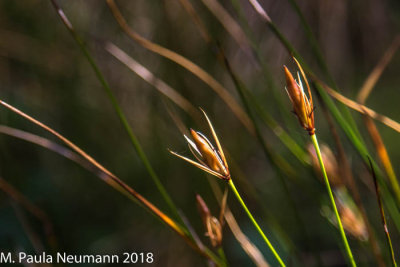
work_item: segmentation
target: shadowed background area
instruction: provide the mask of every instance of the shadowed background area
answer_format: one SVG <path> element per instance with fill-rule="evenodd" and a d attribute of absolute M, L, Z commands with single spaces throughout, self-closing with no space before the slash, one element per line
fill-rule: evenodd
<path fill-rule="evenodd" d="M 215 180 L 222 190 L 225 182 L 203 172 L 170 154 L 167 149 L 192 157 L 179 127 L 196 129 L 211 137 L 206 122 L 196 107 L 202 107 L 211 119 L 227 156 L 233 178 L 248 206 L 289 266 L 345 266 L 346 261 L 339 235 L 330 213 L 326 189 L 313 169 L 312 156 L 306 151 L 310 139 L 291 112 L 292 106 L 285 91 L 284 64 L 295 73 L 296 66 L 274 31 L 257 13 L 247 0 L 222 0 L 116 1 L 118 8 L 134 36 L 129 36 L 119 24 L 106 1 L 58 1 L 114 95 L 118 104 L 156 174 L 175 204 L 205 245 L 212 248 L 196 206 L 196 193 L 203 197 L 213 215 L 219 216 L 219 204 L 210 187 L 209 179 Z M 205 266 L 207 261 L 157 218 L 98 178 L 98 172 L 85 162 L 80 164 L 55 152 L 26 140 L 28 133 L 37 135 L 33 139 L 42 144 L 51 141 L 63 145 L 56 137 L 1 106 L 0 116 L 0 251 L 33 253 L 63 251 L 73 254 L 121 254 L 125 252 L 153 252 L 156 266 Z M 24 1 L 0 1 L 0 98 L 61 133 L 172 218 L 176 215 L 163 198 L 138 154 L 96 74 L 74 38 L 60 19 L 51 1 L 28 0 Z M 322 1 L 284 1 L 262 0 L 261 4 L 275 25 L 318 78 L 334 88 L 334 80 L 340 93 L 396 121 L 400 121 L 399 103 L 400 63 L 399 45 L 400 3 L 394 0 Z M 338 161 L 338 176 L 345 180 L 345 169 L 351 172 L 384 262 L 390 266 L 390 257 L 381 220 L 371 172 L 341 126 L 331 115 L 325 116 L 323 104 L 313 88 L 316 127 L 319 140 L 333 151 L 331 162 Z M 382 171 L 382 179 L 393 199 L 397 197 L 375 144 L 368 131 L 362 113 L 338 105 L 353 128 L 358 127 L 359 136 Z M 227 201 L 242 231 L 258 248 L 272 266 L 276 265 L 273 257 L 231 193 Z M 225 225 L 222 245 L 230 266 L 255 266 L 253 262 L 235 238 L 230 228 Z M 394 168 L 394 173 L 399 173 L 400 147 L 399 132 L 381 123 L 375 122 Z M 378 266 L 376 256 L 368 241 L 346 229 L 356 261 L 362 266 Z M 201 71 L 192 66 L 190 71 L 152 50 L 146 39 L 171 50 L 193 62 L 210 76 L 201 76 Z M 388 226 L 396 253 L 400 248 L 398 203 L 393 212 L 387 211 Z M 375 67 L 379 77 L 364 102 L 358 93 Z M 232 78 L 233 74 L 246 88 L 246 105 Z M 315 44 L 328 68 L 331 79 L 316 56 Z M 283 130 L 293 143 L 285 143 L 280 136 Z M 349 165 L 347 169 L 341 163 L 341 153 Z M 216 93 L 221 86 L 228 98 Z M 232 70 L 223 63 L 224 54 Z M 64 146 L 53 149 L 62 153 Z M 232 109 L 241 109 L 238 116 Z M 282 158 L 285 164 L 275 164 Z M 307 29 L 302 18 L 311 26 Z M 270 151 L 272 160 L 265 155 Z"/>

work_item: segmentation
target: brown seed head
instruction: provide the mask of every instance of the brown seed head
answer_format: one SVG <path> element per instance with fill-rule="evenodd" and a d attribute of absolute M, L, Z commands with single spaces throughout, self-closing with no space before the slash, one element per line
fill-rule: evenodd
<path fill-rule="evenodd" d="M 306 95 L 299 75 L 298 78 L 298 82 L 294 79 L 292 75 L 285 65 L 284 68 L 287 86 L 286 85 L 286 90 L 291 101 L 293 105 L 293 111 L 297 117 L 302 127 L 307 130 L 310 135 L 312 135 L 315 133 L 314 122 L 314 110 L 311 93 L 308 83 L 300 66 L 296 60 L 307 86 L 310 99 Z"/>
<path fill-rule="evenodd" d="M 219 178 L 227 181 L 231 178 L 229 170 L 226 159 L 219 141 L 211 122 L 204 111 L 201 109 L 208 123 L 213 137 L 216 145 L 216 149 L 212 144 L 207 138 L 206 136 L 199 132 L 197 132 L 190 128 L 190 132 L 194 141 L 193 141 L 185 135 L 186 141 L 188 142 L 189 148 L 198 161 L 198 162 L 188 158 L 180 155 L 176 152 L 170 151 L 172 154 L 180 158 L 213 175 Z"/>
<path fill-rule="evenodd" d="M 222 235 L 222 226 L 220 222 L 216 217 L 212 216 L 206 204 L 200 195 L 196 195 L 197 205 L 200 214 L 204 225 L 206 229 L 206 234 L 210 239 L 211 243 L 213 247 L 217 247 L 221 245 L 223 236 Z"/>
<path fill-rule="evenodd" d="M 200 155 L 199 155 L 204 163 L 212 170 L 225 176 L 228 176 L 229 174 L 226 167 L 224 166 L 224 162 L 221 157 L 221 156 L 211 143 L 204 135 L 199 132 L 197 132 L 192 129 L 190 129 L 191 134 L 196 145 L 197 149 L 200 153 Z"/>

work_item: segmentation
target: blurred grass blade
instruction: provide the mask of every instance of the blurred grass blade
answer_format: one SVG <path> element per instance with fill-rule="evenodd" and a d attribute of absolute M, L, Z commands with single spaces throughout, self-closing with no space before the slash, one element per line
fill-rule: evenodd
<path fill-rule="evenodd" d="M 24 195 L 15 188 L 4 179 L 0 176 L 0 189 L 5 193 L 14 201 L 20 205 L 40 221 L 41 221 L 43 227 L 43 231 L 50 246 L 54 253 L 57 248 L 57 242 L 56 237 L 54 231 L 53 225 L 47 214 L 41 208 L 36 205 Z"/>
<path fill-rule="evenodd" d="M 344 131 L 348 138 L 352 143 L 364 161 L 364 162 L 368 163 L 369 152 L 366 147 L 363 143 L 354 132 L 351 126 L 347 122 L 342 115 L 335 105 L 333 101 L 327 94 L 322 87 L 321 83 L 315 83 L 315 87 L 319 93 L 324 102 L 330 110 L 332 114 L 335 118 Z M 400 214 L 397 206 L 392 196 L 385 183 L 382 183 L 384 193 L 383 195 L 385 203 L 395 223 L 398 230 L 400 231 Z M 378 174 L 378 179 L 382 180 L 382 175 L 379 168 L 375 162 L 371 159 L 374 166 L 375 170 L 379 171 Z"/>
<path fill-rule="evenodd" d="M 347 106 L 363 114 L 366 113 L 372 118 L 378 121 L 379 121 L 387 126 L 400 133 L 400 123 L 399 123 L 388 117 L 378 113 L 371 109 L 348 98 L 339 93 L 323 83 L 319 81 L 320 87 L 321 88 L 334 98 Z"/>
<path fill-rule="evenodd" d="M 254 127 L 247 115 L 241 107 L 228 91 L 225 88 L 225 87 L 216 80 L 208 73 L 200 67 L 181 55 L 157 44 L 153 43 L 141 36 L 131 28 L 129 26 L 113 0 L 107 0 L 107 3 L 113 14 L 116 20 L 124 32 L 133 40 L 145 48 L 170 60 L 183 67 L 192 73 L 205 83 L 211 87 L 221 98 L 228 106 L 245 127 L 253 134 L 254 132 Z"/>
<path fill-rule="evenodd" d="M 177 219 L 179 219 L 182 224 L 182 219 L 180 218 L 178 210 L 173 201 L 159 179 L 143 150 L 138 140 L 128 122 L 118 102 L 111 89 L 94 60 L 90 54 L 83 41 L 75 31 L 71 23 L 61 8 L 57 4 L 56 0 L 51 0 L 52 3 L 62 21 L 77 43 L 92 67 L 96 75 L 103 87 L 114 108 L 130 139 L 139 157 L 156 185 L 157 188 L 173 213 Z"/>
<path fill-rule="evenodd" d="M 322 105 L 322 110 L 325 116 L 329 126 L 330 131 L 332 135 L 337 148 L 338 156 L 337 156 L 340 169 L 340 174 L 344 179 L 346 187 L 350 189 L 354 201 L 361 212 L 361 215 L 366 226 L 372 251 L 377 261 L 378 267 L 384 267 L 385 265 L 378 241 L 374 230 L 367 215 L 367 211 L 363 202 L 357 185 L 352 172 L 350 164 L 345 151 L 341 140 L 334 124 L 331 116 L 328 112 L 326 106 Z"/>
<path fill-rule="evenodd" d="M 51 128 L 30 116 L 26 114 L 14 107 L 1 100 L 0 101 L 0 105 L 8 109 L 22 117 L 30 121 L 36 125 L 42 128 L 55 136 L 63 142 L 73 150 L 84 158 L 105 174 L 128 192 L 151 211 L 164 221 L 168 225 L 178 233 L 183 236 L 185 236 L 184 232 L 181 229 L 181 227 L 142 196 L 118 178 L 115 175 L 105 168 L 93 158 L 73 143 L 63 136 Z"/>
<path fill-rule="evenodd" d="M 389 179 L 390 183 L 395 194 L 400 204 L 400 187 L 389 156 L 383 141 L 376 126 L 370 117 L 366 114 L 364 116 L 364 120 L 366 127 L 373 142 L 378 155 Z"/>
<path fill-rule="evenodd" d="M 391 256 L 392 263 L 394 267 L 398 267 L 396 262 L 392 244 L 391 239 L 388 228 L 384 211 L 384 207 L 383 207 L 381 198 L 380 193 L 380 191 L 375 171 L 372 163 L 370 160 L 370 166 L 374 182 L 379 208 L 382 222 L 387 241 L 389 248 Z"/>
<path fill-rule="evenodd" d="M 167 97 L 186 112 L 194 117 L 198 114 L 197 110 L 190 102 L 162 80 L 157 77 L 146 68 L 131 57 L 115 45 L 109 42 L 107 42 L 104 47 L 109 53 L 115 57 L 122 63 L 127 66 L 130 70 L 134 72 L 144 80 L 150 84 Z"/>
<path fill-rule="evenodd" d="M 389 64 L 400 45 L 400 35 L 397 35 L 379 62 L 372 71 L 368 77 L 365 81 L 359 92 L 358 96 L 356 98 L 358 103 L 364 104 L 367 98 L 371 92 L 373 88 L 379 79 L 387 65 Z"/>
<path fill-rule="evenodd" d="M 225 29 L 234 39 L 245 53 L 249 53 L 249 49 L 250 45 L 246 35 L 238 24 L 231 16 L 221 4 L 216 0 L 201 0 L 214 15 L 216 19 L 218 19 Z"/>

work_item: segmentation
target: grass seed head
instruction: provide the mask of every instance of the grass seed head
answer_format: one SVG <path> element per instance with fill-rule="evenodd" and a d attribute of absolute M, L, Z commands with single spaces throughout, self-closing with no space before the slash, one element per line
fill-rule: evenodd
<path fill-rule="evenodd" d="M 314 120 L 314 110 L 311 92 L 308 82 L 300 65 L 295 58 L 295 60 L 298 66 L 308 89 L 308 93 L 310 98 L 308 98 L 304 91 L 303 85 L 301 81 L 300 75 L 298 75 L 298 81 L 295 80 L 291 73 L 285 65 L 284 69 L 286 80 L 286 90 L 291 101 L 293 105 L 293 113 L 297 116 L 300 123 L 303 128 L 307 130 L 310 135 L 312 135 L 315 133 Z"/>
<path fill-rule="evenodd" d="M 204 235 L 208 236 L 213 247 L 219 247 L 222 243 L 222 237 L 223 239 L 222 230 L 222 225 L 221 223 L 216 217 L 212 216 L 205 202 L 200 195 L 196 195 L 197 205 L 200 214 L 202 218 L 203 223 L 206 229 L 206 234 Z"/>
<path fill-rule="evenodd" d="M 208 123 L 215 141 L 217 148 L 214 147 L 212 143 L 208 140 L 206 136 L 200 132 L 190 129 L 190 131 L 193 141 L 185 135 L 184 136 L 188 144 L 190 150 L 197 160 L 197 162 L 188 158 L 184 157 L 180 155 L 175 152 L 169 151 L 173 154 L 183 159 L 201 169 L 221 179 L 226 180 L 230 180 L 230 175 L 226 159 L 223 152 L 217 136 L 212 125 L 205 112 L 202 110 L 203 113 Z"/>

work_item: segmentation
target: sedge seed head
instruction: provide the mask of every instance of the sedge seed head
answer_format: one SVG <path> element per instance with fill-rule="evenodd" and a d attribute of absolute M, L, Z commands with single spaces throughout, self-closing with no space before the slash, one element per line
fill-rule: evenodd
<path fill-rule="evenodd" d="M 203 223 L 205 227 L 206 231 L 205 235 L 208 236 L 213 247 L 218 247 L 221 245 L 223 236 L 222 233 L 222 225 L 221 223 L 216 217 L 212 216 L 205 202 L 200 195 L 196 195 L 197 206 L 202 219 Z"/>
<path fill-rule="evenodd" d="M 286 90 L 291 101 L 293 106 L 293 112 L 297 117 L 302 127 L 307 130 L 310 135 L 312 135 L 315 133 L 314 120 L 314 110 L 312 98 L 310 89 L 307 81 L 303 71 L 300 69 L 307 86 L 310 99 L 307 96 L 304 91 L 303 85 L 301 81 L 300 75 L 298 75 L 298 81 L 295 80 L 291 73 L 285 65 L 284 69 L 286 80 Z M 299 68 L 302 67 L 298 64 Z"/>
<path fill-rule="evenodd" d="M 191 139 L 184 135 L 187 142 L 190 150 L 197 160 L 197 162 L 195 161 L 180 155 L 175 152 L 169 151 L 173 154 L 183 159 L 201 169 L 221 179 L 229 181 L 230 177 L 230 173 L 228 167 L 227 162 L 218 138 L 212 125 L 205 112 L 201 109 L 208 123 L 216 145 L 216 149 L 213 145 L 207 138 L 205 135 L 200 132 L 190 129 Z"/>

